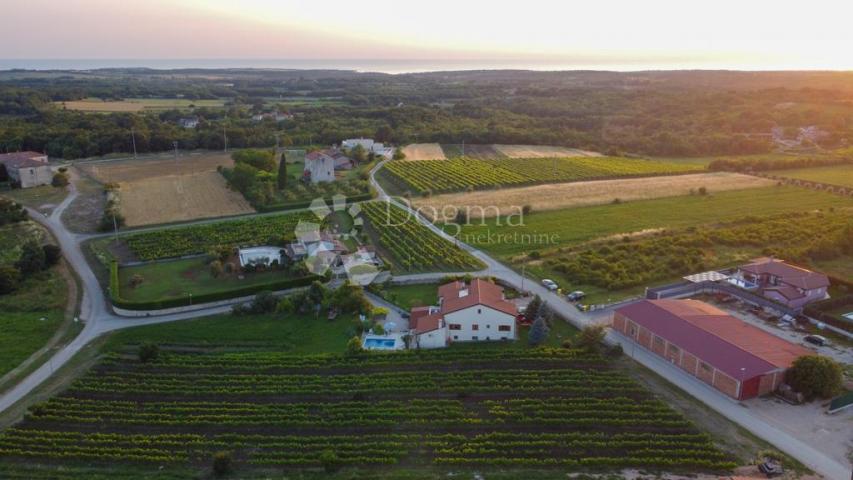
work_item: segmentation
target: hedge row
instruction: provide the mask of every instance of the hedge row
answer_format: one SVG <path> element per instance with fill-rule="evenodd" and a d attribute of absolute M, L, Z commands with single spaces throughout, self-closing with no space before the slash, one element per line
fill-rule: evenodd
<path fill-rule="evenodd" d="M 283 211 L 300 209 L 309 207 L 313 201 L 313 200 L 307 200 L 295 202 L 260 205 L 255 207 L 258 212 L 262 212 Z M 365 201 L 369 200 L 373 198 L 373 193 L 364 193 L 362 194 L 352 195 L 346 197 L 346 202 L 349 203 Z M 323 199 L 328 202 L 332 199 Z"/>
<path fill-rule="evenodd" d="M 109 290 L 111 302 L 115 307 L 130 310 L 156 310 L 187 306 L 192 302 L 199 304 L 241 297 L 255 294 L 262 291 L 275 291 L 310 285 L 313 281 L 317 280 L 325 282 L 329 279 L 322 276 L 312 275 L 296 278 L 282 279 L 259 285 L 254 285 L 223 291 L 194 295 L 191 299 L 187 297 L 174 298 L 152 301 L 130 301 L 121 298 L 118 268 L 117 262 L 112 262 L 110 266 L 110 281 Z"/>

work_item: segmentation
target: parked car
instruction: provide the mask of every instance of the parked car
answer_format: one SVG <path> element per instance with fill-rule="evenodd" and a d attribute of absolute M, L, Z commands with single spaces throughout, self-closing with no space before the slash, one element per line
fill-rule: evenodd
<path fill-rule="evenodd" d="M 810 343 L 820 346 L 825 346 L 828 344 L 828 340 L 824 336 L 818 335 L 813 334 L 811 335 L 804 336 L 804 340 Z"/>
<path fill-rule="evenodd" d="M 553 281 L 549 279 L 543 279 L 541 282 L 543 286 L 545 286 L 548 290 L 552 291 L 556 291 L 559 288 L 557 284 Z"/>
<path fill-rule="evenodd" d="M 574 302 L 578 301 L 584 298 L 586 294 L 582 291 L 578 290 L 579 291 L 574 291 L 568 294 L 567 297 L 568 300 Z"/>

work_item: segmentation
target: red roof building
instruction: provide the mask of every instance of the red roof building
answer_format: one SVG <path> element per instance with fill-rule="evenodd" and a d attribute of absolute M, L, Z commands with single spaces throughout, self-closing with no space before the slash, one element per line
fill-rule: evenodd
<path fill-rule="evenodd" d="M 793 309 L 800 309 L 809 303 L 822 300 L 828 297 L 827 290 L 830 284 L 829 280 L 826 275 L 789 264 L 781 260 L 770 258 L 759 258 L 746 265 L 740 267 L 738 275 L 757 286 L 758 292 L 765 297 L 785 305 Z"/>
<path fill-rule="evenodd" d="M 503 288 L 489 281 L 481 279 L 475 279 L 470 282 L 454 281 L 440 286 L 438 290 L 439 305 L 430 307 L 414 307 L 410 313 L 410 330 L 421 348 L 434 348 L 445 345 L 449 341 L 473 341 L 508 340 L 516 338 L 515 318 L 517 314 L 516 305 L 504 299 Z"/>
<path fill-rule="evenodd" d="M 743 400 L 772 392 L 783 382 L 785 372 L 797 357 L 812 354 L 809 350 L 791 343 L 740 320 L 712 306 L 696 300 L 645 300 L 616 309 L 613 318 L 613 328 L 655 353 L 733 398 Z"/>

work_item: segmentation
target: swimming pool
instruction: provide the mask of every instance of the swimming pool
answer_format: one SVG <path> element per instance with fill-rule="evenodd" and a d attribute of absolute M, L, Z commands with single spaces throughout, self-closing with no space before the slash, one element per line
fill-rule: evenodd
<path fill-rule="evenodd" d="M 404 348 L 404 343 L 400 335 L 396 334 L 382 335 L 377 335 L 369 334 L 364 337 L 362 345 L 364 349 L 371 350 L 398 350 Z"/>
<path fill-rule="evenodd" d="M 364 340 L 364 347 L 374 349 L 394 349 L 397 340 L 392 339 L 387 339 L 369 338 Z"/>

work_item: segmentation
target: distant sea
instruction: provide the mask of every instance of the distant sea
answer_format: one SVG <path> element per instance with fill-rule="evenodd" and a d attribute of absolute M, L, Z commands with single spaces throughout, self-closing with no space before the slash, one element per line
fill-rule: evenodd
<path fill-rule="evenodd" d="M 302 59 L 0 59 L 0 70 L 20 69 L 33 70 L 89 70 L 105 68 L 128 68 L 181 69 L 189 68 L 224 69 L 230 68 L 237 69 L 253 68 L 264 69 L 316 69 L 353 70 L 363 72 L 378 72 L 391 74 L 442 71 L 511 69 L 547 71 L 585 70 L 634 71 L 651 69 L 662 70 L 685 68 L 685 65 L 637 64 L 622 65 L 614 64 L 599 65 L 552 62 L 539 62 L 527 60 L 491 60 L 487 59 L 469 60 L 447 60 L 363 59 L 324 60 Z M 713 65 L 691 65 L 687 68 L 721 68 Z"/>

